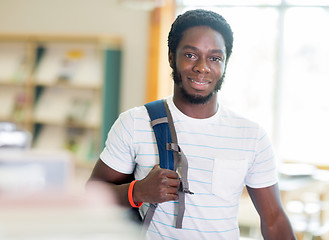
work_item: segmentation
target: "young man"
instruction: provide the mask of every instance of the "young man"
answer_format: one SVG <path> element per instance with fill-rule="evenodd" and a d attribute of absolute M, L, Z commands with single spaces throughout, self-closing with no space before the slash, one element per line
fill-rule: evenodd
<path fill-rule="evenodd" d="M 144 106 L 135 108 L 121 114 L 109 133 L 106 145 L 92 173 L 90 181 L 107 181 L 107 186 L 116 192 L 120 203 L 124 206 L 137 205 L 144 202 L 140 208 L 140 213 L 143 218 L 151 203 L 159 203 L 146 233 L 146 239 L 225 239 L 230 240 L 239 238 L 238 217 L 239 200 L 244 186 L 246 185 L 251 198 L 260 216 L 263 239 L 287 240 L 295 239 L 293 231 L 281 205 L 277 181 L 274 155 L 267 135 L 257 124 L 237 115 L 218 103 L 217 95 L 224 78 L 225 69 L 233 48 L 233 34 L 230 27 L 223 17 L 211 11 L 193 10 L 178 16 L 173 24 L 168 38 L 169 54 L 169 64 L 173 70 L 174 94 L 166 99 L 173 118 L 179 145 L 187 157 L 189 190 L 195 194 L 185 194 L 185 212 L 181 229 L 175 228 L 180 180 L 179 174 L 175 171 L 160 168 L 157 147 L 149 116 Z M 129 204 L 128 195 L 129 186 L 131 188 Z M 131 183 L 134 179 L 138 180 L 133 187 Z"/>

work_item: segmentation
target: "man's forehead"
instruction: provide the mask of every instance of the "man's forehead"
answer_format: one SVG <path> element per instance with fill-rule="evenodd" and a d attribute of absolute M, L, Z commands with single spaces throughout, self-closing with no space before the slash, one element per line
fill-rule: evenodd
<path fill-rule="evenodd" d="M 183 47 L 185 47 L 185 45 L 189 45 L 193 46 L 192 42 L 202 40 L 206 40 L 210 43 L 217 45 L 219 49 L 224 48 L 225 48 L 225 41 L 221 33 L 208 26 L 204 25 L 199 25 L 201 26 L 196 26 L 187 28 L 183 33 L 179 42 L 178 46 Z"/>
<path fill-rule="evenodd" d="M 190 26 L 183 30 L 182 31 L 182 36 L 187 32 L 190 30 L 201 28 L 207 28 L 212 30 L 220 34 L 221 36 L 222 34 L 222 33 L 216 29 L 211 26 L 207 25 L 193 25 L 195 26 Z"/>

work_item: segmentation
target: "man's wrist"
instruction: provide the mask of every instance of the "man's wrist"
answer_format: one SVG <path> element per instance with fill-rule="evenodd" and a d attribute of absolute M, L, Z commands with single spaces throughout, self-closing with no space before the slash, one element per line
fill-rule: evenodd
<path fill-rule="evenodd" d="M 135 195 L 139 195 L 135 193 L 139 191 L 135 191 L 136 183 L 138 183 L 138 180 L 135 180 L 131 182 L 128 189 L 128 199 L 131 206 L 136 208 L 140 207 L 143 203 L 142 201 L 139 201 L 138 197 Z"/>

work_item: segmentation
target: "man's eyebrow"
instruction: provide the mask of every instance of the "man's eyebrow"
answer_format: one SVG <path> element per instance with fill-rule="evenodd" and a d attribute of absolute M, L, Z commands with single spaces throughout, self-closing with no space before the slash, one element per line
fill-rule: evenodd
<path fill-rule="evenodd" d="M 190 45 L 186 45 L 182 48 L 183 50 L 190 49 L 196 51 L 198 51 L 198 48 L 195 47 Z"/>
<path fill-rule="evenodd" d="M 213 53 L 217 53 L 222 54 L 224 55 L 225 53 L 226 52 L 221 49 L 215 49 L 210 51 Z"/>
<path fill-rule="evenodd" d="M 181 49 L 185 50 L 190 49 L 194 51 L 199 51 L 199 50 L 198 48 L 191 45 L 186 45 Z M 226 54 L 224 53 L 226 52 L 221 49 L 215 49 L 211 50 L 211 53 L 213 53 Z"/>

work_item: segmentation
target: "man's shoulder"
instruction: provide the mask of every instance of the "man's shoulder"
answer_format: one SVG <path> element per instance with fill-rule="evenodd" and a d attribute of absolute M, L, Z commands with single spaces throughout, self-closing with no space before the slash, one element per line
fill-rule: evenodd
<path fill-rule="evenodd" d="M 121 118 L 125 118 L 129 117 L 134 119 L 137 118 L 147 118 L 147 113 L 146 109 L 144 105 L 140 106 L 139 106 L 131 108 L 122 112 L 120 115 Z"/>

